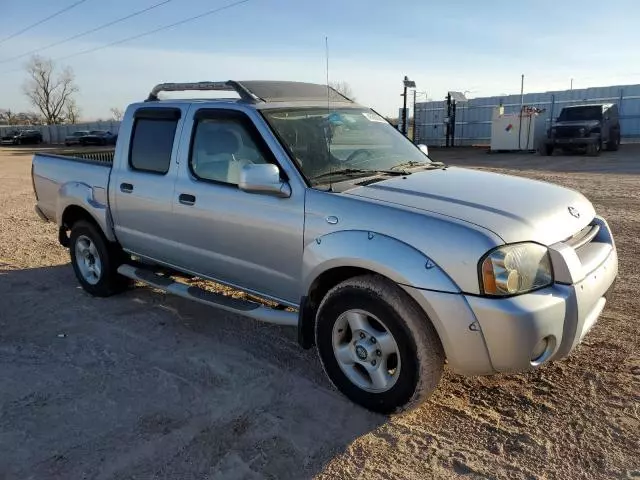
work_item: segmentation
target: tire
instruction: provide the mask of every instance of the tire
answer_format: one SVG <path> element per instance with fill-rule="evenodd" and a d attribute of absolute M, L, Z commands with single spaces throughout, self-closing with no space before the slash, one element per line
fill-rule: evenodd
<path fill-rule="evenodd" d="M 130 283 L 128 279 L 118 274 L 117 269 L 124 259 L 124 254 L 120 248 L 108 242 L 96 226 L 81 219 L 72 226 L 70 238 L 70 256 L 75 275 L 83 289 L 91 295 L 99 297 L 107 297 L 125 290 Z M 83 253 L 87 253 L 87 257 L 83 257 Z"/>
<path fill-rule="evenodd" d="M 600 155 L 602 146 L 600 141 L 599 141 L 595 143 L 588 144 L 586 148 L 586 154 L 589 156 L 596 156 Z"/>
<path fill-rule="evenodd" d="M 370 410 L 385 414 L 413 409 L 425 400 L 437 387 L 442 374 L 445 357 L 440 341 L 435 330 L 428 319 L 408 295 L 392 282 L 380 276 L 366 275 L 344 281 L 329 291 L 321 303 L 316 318 L 315 337 L 320 359 L 325 372 L 335 387 L 352 401 Z"/>
<path fill-rule="evenodd" d="M 619 150 L 620 142 L 620 135 L 617 135 L 615 139 L 612 141 L 607 143 L 605 148 L 609 151 L 617 151 Z"/>
<path fill-rule="evenodd" d="M 544 156 L 551 156 L 553 155 L 554 147 L 553 145 L 545 144 L 541 147 L 540 153 Z"/>

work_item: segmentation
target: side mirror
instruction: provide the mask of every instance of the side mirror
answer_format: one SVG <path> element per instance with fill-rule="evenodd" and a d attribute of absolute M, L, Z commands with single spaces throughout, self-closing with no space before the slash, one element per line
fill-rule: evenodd
<path fill-rule="evenodd" d="M 244 166 L 240 173 L 239 189 L 249 193 L 266 194 L 281 197 L 291 197 L 291 186 L 285 181 L 281 180 L 279 170 L 277 166 L 272 164 L 250 164 Z"/>
<path fill-rule="evenodd" d="M 423 144 L 419 144 L 418 147 L 419 150 L 426 156 L 430 155 L 429 154 L 428 148 L 427 146 Z"/>

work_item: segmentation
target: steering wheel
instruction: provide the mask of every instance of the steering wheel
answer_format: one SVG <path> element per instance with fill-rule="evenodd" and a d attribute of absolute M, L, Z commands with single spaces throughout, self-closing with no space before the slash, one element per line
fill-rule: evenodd
<path fill-rule="evenodd" d="M 344 162 L 346 164 L 353 165 L 353 166 L 364 163 L 372 158 L 372 154 L 370 150 L 364 149 L 357 149 L 350 154 Z"/>

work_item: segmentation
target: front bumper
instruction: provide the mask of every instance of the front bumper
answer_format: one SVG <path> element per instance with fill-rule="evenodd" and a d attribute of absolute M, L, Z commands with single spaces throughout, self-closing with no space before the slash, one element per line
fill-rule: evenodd
<path fill-rule="evenodd" d="M 591 136 L 587 137 L 582 137 L 560 138 L 553 138 L 547 140 L 547 144 L 560 147 L 577 147 L 575 148 L 585 147 L 588 145 L 597 144 L 600 140 L 600 136 Z"/>
<path fill-rule="evenodd" d="M 577 251 L 562 243 L 550 246 L 551 257 L 557 282 L 548 288 L 509 298 L 495 298 L 424 291 L 409 287 L 403 287 L 420 305 L 433 323 L 440 337 L 451 368 L 458 373 L 470 375 L 525 371 L 535 368 L 549 361 L 565 357 L 576 347 L 596 322 L 606 303 L 606 298 L 614 283 L 618 273 L 618 255 L 608 226 L 603 219 L 596 218 L 602 229 L 592 243 Z"/>
<path fill-rule="evenodd" d="M 14 145 L 18 143 L 18 141 L 14 139 L 2 139 L 4 140 L 0 140 L 0 145 Z"/>

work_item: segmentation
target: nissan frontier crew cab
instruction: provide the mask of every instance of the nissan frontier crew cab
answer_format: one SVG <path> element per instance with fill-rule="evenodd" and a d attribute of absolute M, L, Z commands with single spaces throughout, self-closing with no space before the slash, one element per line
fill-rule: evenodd
<path fill-rule="evenodd" d="M 316 347 L 327 376 L 344 395 L 370 410 L 386 413 L 414 408 L 437 387 L 445 362 L 460 375 L 480 375 L 531 370 L 569 355 L 599 318 L 618 271 L 617 252 L 610 228 L 585 197 L 575 191 L 539 181 L 453 167 L 433 161 L 375 112 L 359 105 L 326 86 L 292 82 L 232 81 L 157 85 L 146 101 L 128 106 L 114 151 L 72 155 L 35 154 L 31 170 L 40 218 L 58 223 L 60 244 L 70 249 L 71 262 L 80 285 L 93 296 L 107 296 L 123 291 L 134 280 L 180 296 L 266 322 L 297 327 L 299 343 L 305 348 Z M 265 302 L 245 301 L 200 289 L 183 282 L 187 275 L 227 284 Z M 228 92 L 228 99 L 158 100 L 159 93 L 184 90 Z"/>

